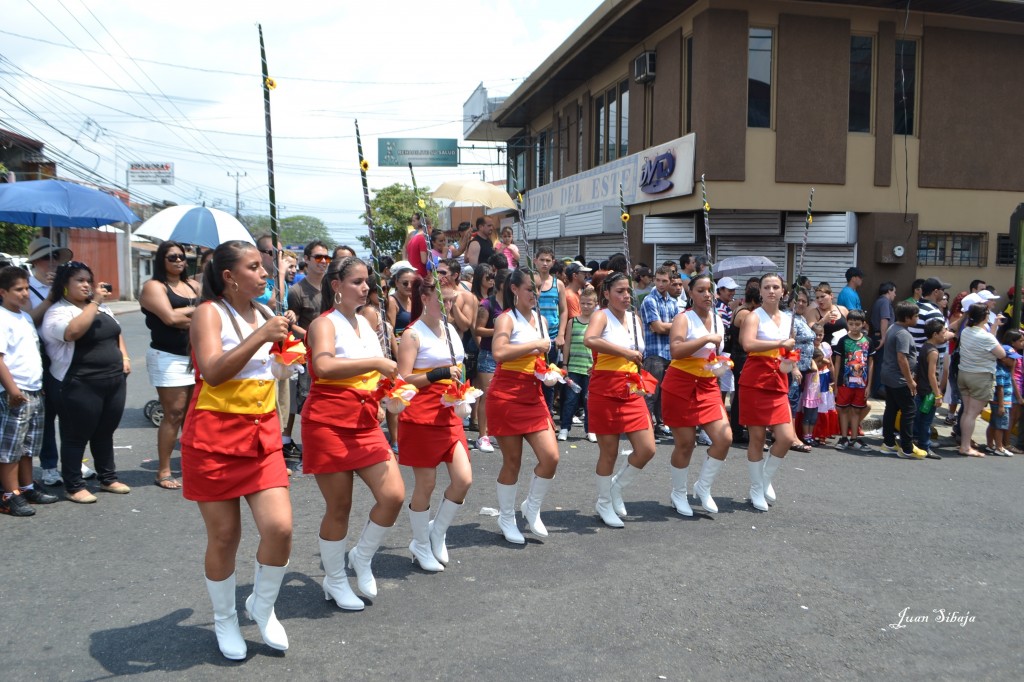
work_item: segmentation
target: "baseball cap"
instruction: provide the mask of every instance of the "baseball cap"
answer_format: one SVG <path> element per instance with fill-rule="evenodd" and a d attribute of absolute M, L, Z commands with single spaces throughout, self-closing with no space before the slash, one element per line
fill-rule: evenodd
<path fill-rule="evenodd" d="M 415 268 L 408 260 L 402 260 L 397 262 L 392 265 L 391 270 L 392 276 L 397 276 L 401 271 L 406 270 L 415 270 Z"/>
<path fill-rule="evenodd" d="M 966 312 L 972 305 L 980 303 L 985 303 L 985 301 L 978 293 L 972 293 L 962 299 L 961 304 L 961 308 L 963 312 Z"/>
<path fill-rule="evenodd" d="M 922 295 L 927 296 L 939 289 L 947 289 L 952 285 L 944 282 L 936 278 L 927 278 L 922 285 Z"/>
<path fill-rule="evenodd" d="M 1022 358 L 1022 356 L 1014 350 L 1012 346 L 1004 344 L 1002 347 L 1005 352 L 1007 357 L 1012 359 L 1017 360 Z"/>
<path fill-rule="evenodd" d="M 739 287 L 735 280 L 732 278 L 727 276 L 720 279 L 716 285 L 716 289 L 722 289 L 737 290 Z"/>
<path fill-rule="evenodd" d="M 984 301 L 998 300 L 1001 297 L 987 290 L 983 290 L 978 293 L 979 297 Z"/>
<path fill-rule="evenodd" d="M 565 266 L 565 273 L 570 276 L 574 275 L 579 272 L 587 273 L 592 272 L 592 269 L 577 261 L 574 261 Z"/>

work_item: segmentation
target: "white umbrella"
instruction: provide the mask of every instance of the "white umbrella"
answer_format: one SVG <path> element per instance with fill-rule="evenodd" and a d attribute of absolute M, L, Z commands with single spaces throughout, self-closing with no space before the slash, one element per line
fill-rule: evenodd
<path fill-rule="evenodd" d="M 463 179 L 444 182 L 430 195 L 436 199 L 447 199 L 458 202 L 464 202 L 477 203 L 489 208 L 517 208 L 514 202 L 504 188 L 476 179 Z"/>
<path fill-rule="evenodd" d="M 135 234 L 165 241 L 174 241 L 213 248 L 227 241 L 239 240 L 254 244 L 254 240 L 243 224 L 230 214 L 216 209 L 201 206 L 187 205 L 180 205 L 167 208 L 157 213 L 141 225 Z"/>
<path fill-rule="evenodd" d="M 713 270 L 715 277 L 734 277 L 753 274 L 759 274 L 778 271 L 777 265 L 767 257 L 761 256 L 737 256 L 726 258 L 713 265 Z"/>

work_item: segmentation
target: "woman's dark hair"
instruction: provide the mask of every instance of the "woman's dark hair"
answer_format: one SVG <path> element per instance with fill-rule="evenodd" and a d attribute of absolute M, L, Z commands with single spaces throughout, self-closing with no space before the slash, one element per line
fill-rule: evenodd
<path fill-rule="evenodd" d="M 491 297 L 497 302 L 500 309 L 507 307 L 504 301 L 503 290 L 504 285 L 511 271 L 507 268 L 500 268 L 495 273 L 495 280 L 491 292 Z"/>
<path fill-rule="evenodd" d="M 479 265 L 474 269 L 471 287 L 471 293 L 476 297 L 478 301 L 484 298 L 483 292 L 484 280 L 486 277 L 493 276 L 494 272 L 494 268 L 485 263 Z"/>
<path fill-rule="evenodd" d="M 82 271 L 88 272 L 90 279 L 94 279 L 93 271 L 84 263 L 77 261 L 70 261 L 59 266 L 56 271 L 49 295 L 49 299 L 52 303 L 56 303 L 60 301 L 71 279 L 78 273 Z"/>
<path fill-rule="evenodd" d="M 596 272 L 600 268 L 600 264 L 595 260 L 591 260 L 587 262 L 587 266 L 592 272 Z"/>
<path fill-rule="evenodd" d="M 793 290 L 791 297 L 791 301 L 794 306 L 798 298 L 802 296 L 810 303 L 811 297 L 808 289 L 802 286 L 796 286 Z"/>
<path fill-rule="evenodd" d="M 1011 345 L 1017 341 L 1024 336 L 1021 331 L 1014 329 L 1006 329 L 1003 335 L 1002 343 L 1007 345 Z"/>
<path fill-rule="evenodd" d="M 232 270 L 238 263 L 245 251 L 257 249 L 252 243 L 239 240 L 232 240 L 220 244 L 213 252 L 213 257 L 208 262 L 204 270 L 202 286 L 202 296 L 204 300 L 212 300 L 222 296 L 225 289 L 225 284 L 222 273 L 226 270 Z"/>
<path fill-rule="evenodd" d="M 379 271 L 382 273 L 392 267 L 395 261 L 391 257 L 386 255 L 382 255 L 377 259 L 378 261 Z"/>
<path fill-rule="evenodd" d="M 434 282 L 432 277 L 429 279 L 425 279 L 417 274 L 413 281 L 411 289 L 410 314 L 410 324 L 421 317 L 425 308 L 422 298 L 424 295 L 431 296 L 435 296 Z"/>
<path fill-rule="evenodd" d="M 167 253 L 173 248 L 179 249 L 184 257 L 186 254 L 186 248 L 181 244 L 174 241 L 164 241 L 158 247 L 154 256 L 153 273 L 152 279 L 164 283 L 167 281 L 166 258 Z M 188 270 L 186 266 L 179 278 L 184 281 L 188 281 Z"/>
<path fill-rule="evenodd" d="M 987 303 L 975 303 L 970 306 L 967 313 L 967 326 L 973 327 L 987 320 L 989 310 Z"/>
<path fill-rule="evenodd" d="M 779 274 L 772 272 L 763 274 L 759 279 L 758 284 L 759 289 L 766 279 L 774 278 L 779 280 L 781 285 L 784 287 L 786 287 L 782 278 Z"/>
<path fill-rule="evenodd" d="M 707 272 L 691 277 L 688 282 L 687 286 L 690 291 L 692 291 L 698 281 L 704 279 L 708 280 L 711 286 L 712 293 L 715 291 L 715 283 L 710 273 L 705 273 Z"/>
<path fill-rule="evenodd" d="M 761 303 L 760 287 L 759 280 L 754 280 L 756 281 L 747 283 L 744 293 L 744 301 L 746 305 L 752 303 L 755 305 L 760 305 Z"/>
<path fill-rule="evenodd" d="M 335 280 L 344 280 L 347 275 L 353 268 L 361 265 L 366 268 L 369 274 L 369 268 L 366 263 L 356 256 L 350 256 L 339 259 L 333 259 L 324 276 L 321 286 L 321 312 L 326 312 L 334 307 L 334 293 L 331 287 L 331 282 Z"/>
<path fill-rule="evenodd" d="M 532 283 L 533 279 L 533 271 L 528 268 L 521 267 L 510 271 L 504 283 L 503 291 L 504 307 L 512 307 L 515 300 L 515 296 L 512 290 L 512 286 L 521 287 L 528 283 Z"/>
<path fill-rule="evenodd" d="M 608 295 L 612 287 L 619 282 L 624 281 L 629 282 L 629 278 L 624 272 L 612 271 L 611 274 L 604 278 L 601 284 L 599 303 L 602 307 L 607 307 L 608 299 Z"/>
<path fill-rule="evenodd" d="M 627 260 L 623 254 L 616 254 L 608 259 L 608 269 L 618 273 L 626 274 L 628 267 Z"/>

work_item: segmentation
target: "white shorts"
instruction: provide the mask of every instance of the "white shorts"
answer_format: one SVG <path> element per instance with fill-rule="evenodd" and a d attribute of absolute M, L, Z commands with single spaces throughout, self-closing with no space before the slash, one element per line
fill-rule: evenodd
<path fill-rule="evenodd" d="M 194 369 L 190 369 L 189 357 L 173 354 L 155 349 L 150 347 L 147 351 L 146 362 L 150 383 L 154 388 L 180 387 L 193 386 L 195 382 Z"/>

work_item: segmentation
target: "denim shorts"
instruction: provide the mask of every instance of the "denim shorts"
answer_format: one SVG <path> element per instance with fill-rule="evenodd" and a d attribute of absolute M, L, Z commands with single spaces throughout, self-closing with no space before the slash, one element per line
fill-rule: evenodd
<path fill-rule="evenodd" d="M 496 370 L 497 365 L 490 350 L 480 349 L 477 360 L 477 373 L 488 373 L 493 374 Z"/>

